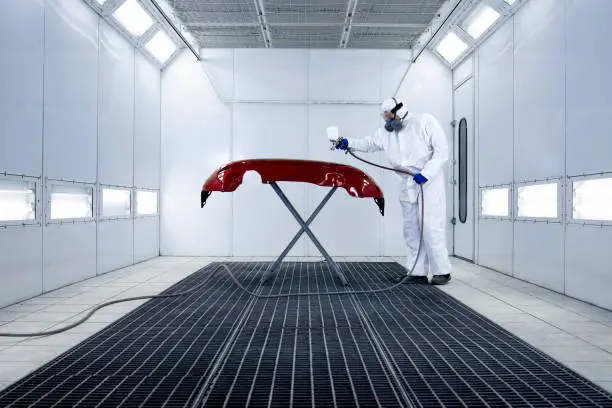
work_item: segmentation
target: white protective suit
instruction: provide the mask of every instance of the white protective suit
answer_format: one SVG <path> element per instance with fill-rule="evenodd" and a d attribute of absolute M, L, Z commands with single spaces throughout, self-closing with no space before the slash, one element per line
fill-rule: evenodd
<path fill-rule="evenodd" d="M 446 245 L 446 200 L 443 168 L 449 157 L 449 149 L 445 133 L 438 121 L 431 114 L 410 114 L 404 106 L 396 114 L 403 119 L 403 128 L 398 132 L 389 132 L 382 125 L 375 135 L 359 139 L 347 138 L 349 147 L 356 151 L 367 152 L 385 151 L 391 167 L 410 171 L 416 174 L 420 173 L 429 180 L 422 185 L 425 198 L 423 248 L 412 276 L 427 276 L 427 266 L 431 268 L 432 275 L 445 275 L 450 273 L 451 266 Z M 407 267 L 409 271 L 416 257 L 420 241 L 420 187 L 408 174 L 396 173 L 400 179 L 400 203 L 403 211 L 404 227 L 403 231 L 407 248 Z M 395 106 L 395 101 L 391 99 L 382 103 L 381 111 L 388 111 Z"/>

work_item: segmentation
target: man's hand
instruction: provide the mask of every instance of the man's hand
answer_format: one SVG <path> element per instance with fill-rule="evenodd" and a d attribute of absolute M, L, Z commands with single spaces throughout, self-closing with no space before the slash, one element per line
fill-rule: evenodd
<path fill-rule="evenodd" d="M 336 143 L 334 147 L 338 150 L 348 150 L 348 140 L 345 138 L 339 138 Z"/>
<path fill-rule="evenodd" d="M 428 179 L 424 177 L 420 172 L 413 177 L 413 179 L 416 183 L 420 185 L 423 184 L 428 181 Z"/>

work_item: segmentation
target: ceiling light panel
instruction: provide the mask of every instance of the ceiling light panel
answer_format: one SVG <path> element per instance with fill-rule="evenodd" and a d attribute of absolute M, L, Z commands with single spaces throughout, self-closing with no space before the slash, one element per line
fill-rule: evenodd
<path fill-rule="evenodd" d="M 147 31 L 154 23 L 151 17 L 140 4 L 137 0 L 126 0 L 113 14 L 114 18 L 128 31 L 135 36 L 139 37 Z"/>
<path fill-rule="evenodd" d="M 176 50 L 177 48 L 176 44 L 171 40 L 165 32 L 160 30 L 156 33 L 146 45 L 145 47 L 160 63 L 164 64 Z"/>
<path fill-rule="evenodd" d="M 469 46 L 462 40 L 453 32 L 449 32 L 439 43 L 436 48 L 437 52 L 447 61 L 450 63 L 454 62 Z"/>
<path fill-rule="evenodd" d="M 500 13 L 491 7 L 483 3 L 480 3 L 465 21 L 462 27 L 472 38 L 477 39 L 493 25 L 500 17 Z"/>

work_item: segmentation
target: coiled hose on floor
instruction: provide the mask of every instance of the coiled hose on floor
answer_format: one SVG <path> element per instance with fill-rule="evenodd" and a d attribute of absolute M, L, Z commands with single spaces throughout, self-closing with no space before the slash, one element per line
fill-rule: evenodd
<path fill-rule="evenodd" d="M 266 299 L 299 296 L 343 295 L 358 294 L 370 294 L 383 292 L 391 290 L 403 284 L 403 281 L 412 275 L 422 251 L 423 241 L 424 209 L 424 203 L 423 188 L 420 184 L 421 204 L 420 237 L 419 248 L 413 264 L 411 268 L 406 275 L 401 278 L 397 283 L 384 288 L 365 290 L 355 290 L 320 292 L 300 292 L 277 294 L 264 295 L 252 292 L 241 284 L 229 267 L 225 264 L 217 265 L 204 281 L 192 289 L 178 293 L 157 295 L 130 297 L 102 303 L 93 308 L 81 319 L 66 326 L 56 329 L 46 331 L 27 333 L 6 333 L 0 332 L 0 337 L 37 337 L 51 335 L 61 333 L 69 330 L 83 323 L 87 320 L 98 310 L 111 305 L 124 302 L 148 299 L 159 299 L 179 297 L 187 295 L 196 291 L 203 287 L 219 269 L 225 269 L 234 283 L 242 290 L 251 296 Z M 370 162 L 355 155 L 351 148 L 346 151 L 357 159 L 373 166 L 392 171 L 403 173 L 414 176 L 412 172 L 400 169 L 394 169 Z"/>

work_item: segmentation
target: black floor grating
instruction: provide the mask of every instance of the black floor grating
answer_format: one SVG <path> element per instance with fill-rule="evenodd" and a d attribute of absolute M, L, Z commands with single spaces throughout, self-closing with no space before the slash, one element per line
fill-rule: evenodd
<path fill-rule="evenodd" d="M 612 407 L 611 395 L 436 288 L 422 285 L 405 285 L 391 291 L 367 295 L 302 297 L 257 299 L 241 291 L 222 270 L 210 275 L 216 264 L 212 264 L 171 287 L 164 293 L 179 293 L 210 279 L 202 289 L 183 297 L 149 301 L 118 321 L 1 392 L 0 407 L 97 407 L 162 407 L 237 406 L 278 407 L 331 406 L 392 407 L 409 406 L 524 407 L 573 406 Z M 325 263 L 288 262 L 270 283 L 260 287 L 259 278 L 267 263 L 230 263 L 230 267 L 249 289 L 262 294 L 344 290 Z M 404 273 L 398 263 L 341 263 L 352 289 L 369 289 L 389 286 L 389 277 Z"/>

